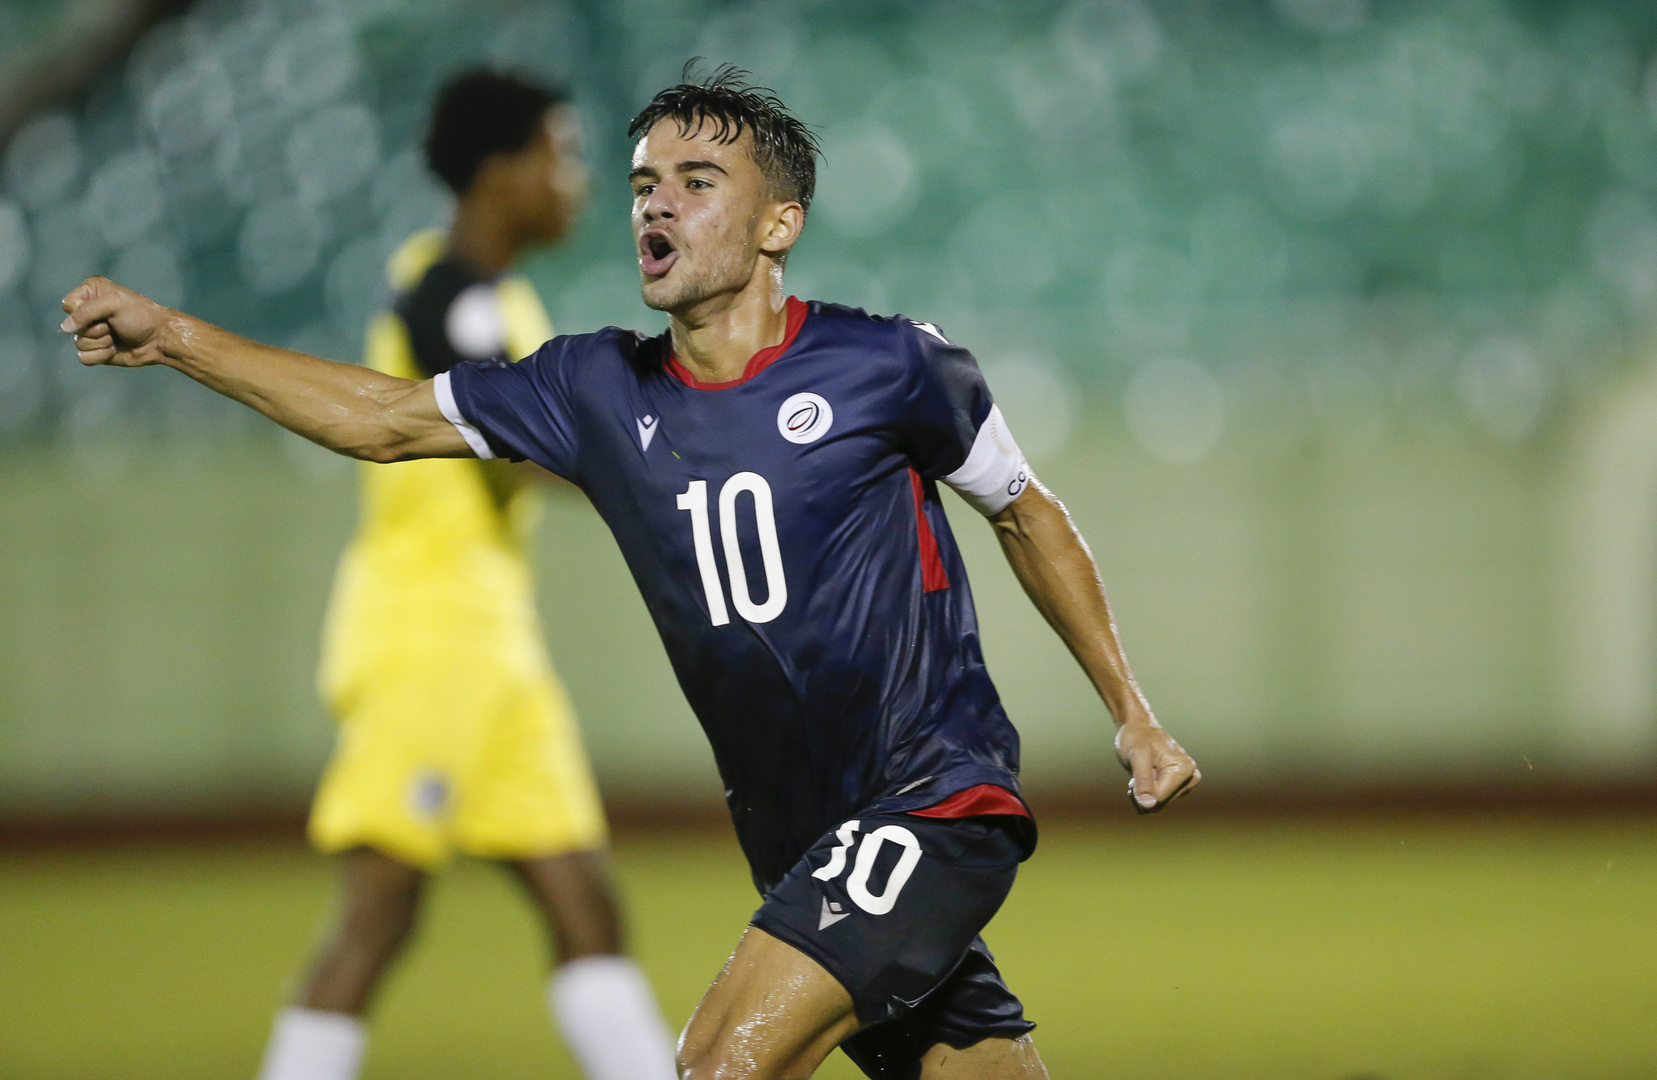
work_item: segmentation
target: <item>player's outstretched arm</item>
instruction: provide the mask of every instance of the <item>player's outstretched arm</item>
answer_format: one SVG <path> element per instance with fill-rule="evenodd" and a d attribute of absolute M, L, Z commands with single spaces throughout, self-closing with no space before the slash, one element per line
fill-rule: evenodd
<path fill-rule="evenodd" d="M 1030 598 L 1072 652 L 1097 689 L 1118 725 L 1115 746 L 1122 765 L 1131 773 L 1130 796 L 1141 813 L 1157 810 L 1195 785 L 1201 778 L 1195 762 L 1158 723 L 1128 664 L 1094 557 L 1060 501 L 1034 478 L 1012 503 L 989 518 L 1011 567 Z"/>
<path fill-rule="evenodd" d="M 254 342 L 162 305 L 104 278 L 94 276 L 68 294 L 61 303 L 67 315 L 60 328 L 73 335 L 82 364 L 137 367 L 159 364 L 173 367 L 215 391 L 251 407 L 290 430 L 338 453 L 382 463 L 424 457 L 472 457 L 462 434 L 441 414 L 431 383 L 411 381 Z"/>

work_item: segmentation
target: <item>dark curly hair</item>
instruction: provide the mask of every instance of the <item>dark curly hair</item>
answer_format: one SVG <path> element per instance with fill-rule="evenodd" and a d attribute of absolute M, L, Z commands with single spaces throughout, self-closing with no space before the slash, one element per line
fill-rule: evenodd
<path fill-rule="evenodd" d="M 461 73 L 445 85 L 436 99 L 424 148 L 427 164 L 457 195 L 463 195 L 471 186 L 482 163 L 496 153 L 514 154 L 528 146 L 549 108 L 569 102 L 569 94 L 563 87 L 534 84 L 509 74 L 480 68 Z"/>
<path fill-rule="evenodd" d="M 685 64 L 681 84 L 662 90 L 633 118 L 628 129 L 628 137 L 637 138 L 665 118 L 676 121 L 682 134 L 688 134 L 707 125 L 710 138 L 724 145 L 737 141 L 745 130 L 752 132 L 753 158 L 775 195 L 798 202 L 808 211 L 814 193 L 819 146 L 814 135 L 769 89 L 749 85 L 750 72 L 728 65 L 721 66 L 701 81 L 692 81 L 699 57 Z"/>

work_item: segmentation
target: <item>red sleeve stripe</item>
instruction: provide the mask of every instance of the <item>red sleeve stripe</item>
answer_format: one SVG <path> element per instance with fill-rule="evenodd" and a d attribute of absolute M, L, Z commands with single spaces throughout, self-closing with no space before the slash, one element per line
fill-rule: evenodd
<path fill-rule="evenodd" d="M 953 819 L 984 815 L 1010 815 L 1030 817 L 1029 811 L 1022 801 L 1010 791 L 1000 786 L 984 784 L 966 789 L 933 806 L 908 812 L 914 816 Z"/>
<path fill-rule="evenodd" d="M 925 486 L 919 474 L 912 468 L 908 470 L 911 480 L 915 507 L 923 587 L 923 592 L 932 592 L 947 589 L 950 585 L 945 568 L 940 556 L 937 542 L 925 512 Z"/>

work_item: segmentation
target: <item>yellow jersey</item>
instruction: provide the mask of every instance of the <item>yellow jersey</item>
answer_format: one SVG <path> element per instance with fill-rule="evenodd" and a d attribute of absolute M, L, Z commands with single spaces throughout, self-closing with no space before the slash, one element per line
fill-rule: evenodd
<path fill-rule="evenodd" d="M 358 528 L 342 560 L 326 627 L 320 680 L 324 696 L 339 713 L 348 713 L 353 682 L 382 650 L 408 647 L 410 637 L 436 636 L 465 652 L 467 643 L 485 652 L 509 656 L 528 639 L 540 648 L 527 555 L 540 509 L 539 494 L 507 462 L 469 459 L 429 459 L 388 465 L 366 464 L 361 468 L 361 510 Z M 509 356 L 527 356 L 553 335 L 552 325 L 529 282 L 510 274 L 491 286 Z M 393 310 L 377 313 L 366 330 L 365 362 L 376 370 L 412 380 L 429 377 L 417 367 L 406 321 Z M 414 235 L 393 254 L 386 269 L 394 294 L 410 290 L 444 253 L 445 235 L 435 230 Z"/>
<path fill-rule="evenodd" d="M 602 811 L 571 708 L 542 643 L 527 555 L 539 498 L 510 463 L 469 459 L 431 459 L 361 468 L 362 511 L 356 533 L 342 556 L 326 621 L 320 679 L 322 693 L 341 724 L 336 748 L 313 805 L 310 839 L 325 852 L 369 845 L 417 867 L 435 869 L 455 850 L 486 858 L 518 859 L 601 847 L 606 837 Z M 488 344 L 511 357 L 527 356 L 552 336 L 550 322 L 528 282 L 515 275 L 480 284 L 441 261 L 446 238 L 431 231 L 408 239 L 388 262 L 388 278 L 400 305 L 375 317 L 366 331 L 366 361 L 374 369 L 405 378 L 426 378 L 411 341 L 411 324 L 421 328 L 429 357 L 433 330 L 457 312 L 495 335 L 453 322 L 440 340 Z M 420 291 L 446 268 L 450 301 L 434 303 Z"/>

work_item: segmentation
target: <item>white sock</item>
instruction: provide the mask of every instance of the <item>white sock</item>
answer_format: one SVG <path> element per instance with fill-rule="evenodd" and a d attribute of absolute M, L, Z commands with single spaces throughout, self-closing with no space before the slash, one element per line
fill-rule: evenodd
<path fill-rule="evenodd" d="M 554 975 L 547 990 L 548 1005 L 555 1022 L 589 1080 L 677 1080 L 674 1045 L 642 970 L 627 957 L 605 955 L 585 957 L 562 965 Z"/>
<path fill-rule="evenodd" d="M 278 1014 L 259 1075 L 260 1080 L 356 1080 L 366 1044 L 366 1028 L 359 1018 L 347 1014 L 297 1008 L 287 1008 Z"/>

